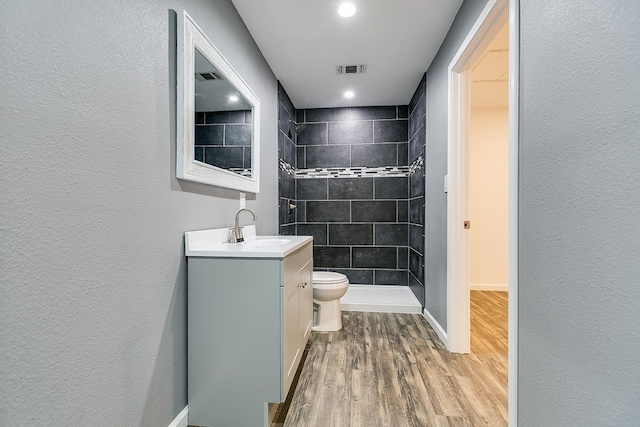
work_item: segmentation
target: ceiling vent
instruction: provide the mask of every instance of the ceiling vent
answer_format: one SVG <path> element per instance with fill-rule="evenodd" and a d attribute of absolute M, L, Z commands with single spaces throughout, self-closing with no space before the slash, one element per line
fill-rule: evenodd
<path fill-rule="evenodd" d="M 218 80 L 222 79 L 221 75 L 218 74 L 213 72 L 206 72 L 204 73 L 197 73 L 195 74 L 195 78 L 200 81 L 203 81 Z"/>
<path fill-rule="evenodd" d="M 357 64 L 353 65 L 336 65 L 336 74 L 340 75 L 353 74 L 365 74 L 367 71 L 367 64 Z"/>

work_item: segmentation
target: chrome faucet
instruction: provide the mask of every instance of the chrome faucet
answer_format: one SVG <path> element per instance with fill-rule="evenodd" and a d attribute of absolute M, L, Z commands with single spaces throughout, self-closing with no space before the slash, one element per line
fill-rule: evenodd
<path fill-rule="evenodd" d="M 244 240 L 242 229 L 239 225 L 239 215 L 244 211 L 250 212 L 253 216 L 253 221 L 257 221 L 258 219 L 254 211 L 250 209 L 246 208 L 241 208 L 237 213 L 235 217 L 235 226 L 231 229 L 231 233 L 229 243 L 236 243 L 243 242 Z"/>

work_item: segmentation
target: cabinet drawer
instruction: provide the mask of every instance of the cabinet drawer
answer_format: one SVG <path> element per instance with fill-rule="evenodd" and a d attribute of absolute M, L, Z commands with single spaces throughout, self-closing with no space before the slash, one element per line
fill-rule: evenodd
<path fill-rule="evenodd" d="M 283 282 L 281 286 L 290 280 L 300 269 L 304 267 L 307 262 L 312 258 L 313 251 L 312 250 L 312 244 L 308 243 L 296 251 L 285 257 L 283 263 Z"/>

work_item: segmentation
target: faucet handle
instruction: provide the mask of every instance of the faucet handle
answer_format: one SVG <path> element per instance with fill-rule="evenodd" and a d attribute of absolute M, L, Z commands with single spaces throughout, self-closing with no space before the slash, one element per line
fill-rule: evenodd
<path fill-rule="evenodd" d="M 239 243 L 244 241 L 242 230 L 243 227 L 239 227 L 237 230 L 235 227 L 230 227 L 229 230 L 230 230 L 230 234 L 229 243 Z"/>

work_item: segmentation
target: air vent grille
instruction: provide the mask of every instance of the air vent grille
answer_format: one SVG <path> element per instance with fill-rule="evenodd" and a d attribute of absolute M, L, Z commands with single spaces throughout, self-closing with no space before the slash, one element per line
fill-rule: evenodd
<path fill-rule="evenodd" d="M 205 73 L 196 73 L 195 76 L 197 80 L 202 81 L 218 80 L 222 78 L 219 74 L 212 72 L 207 72 Z"/>
<path fill-rule="evenodd" d="M 367 64 L 352 64 L 348 65 L 336 65 L 336 74 L 340 75 L 353 74 L 365 74 L 367 71 Z"/>

